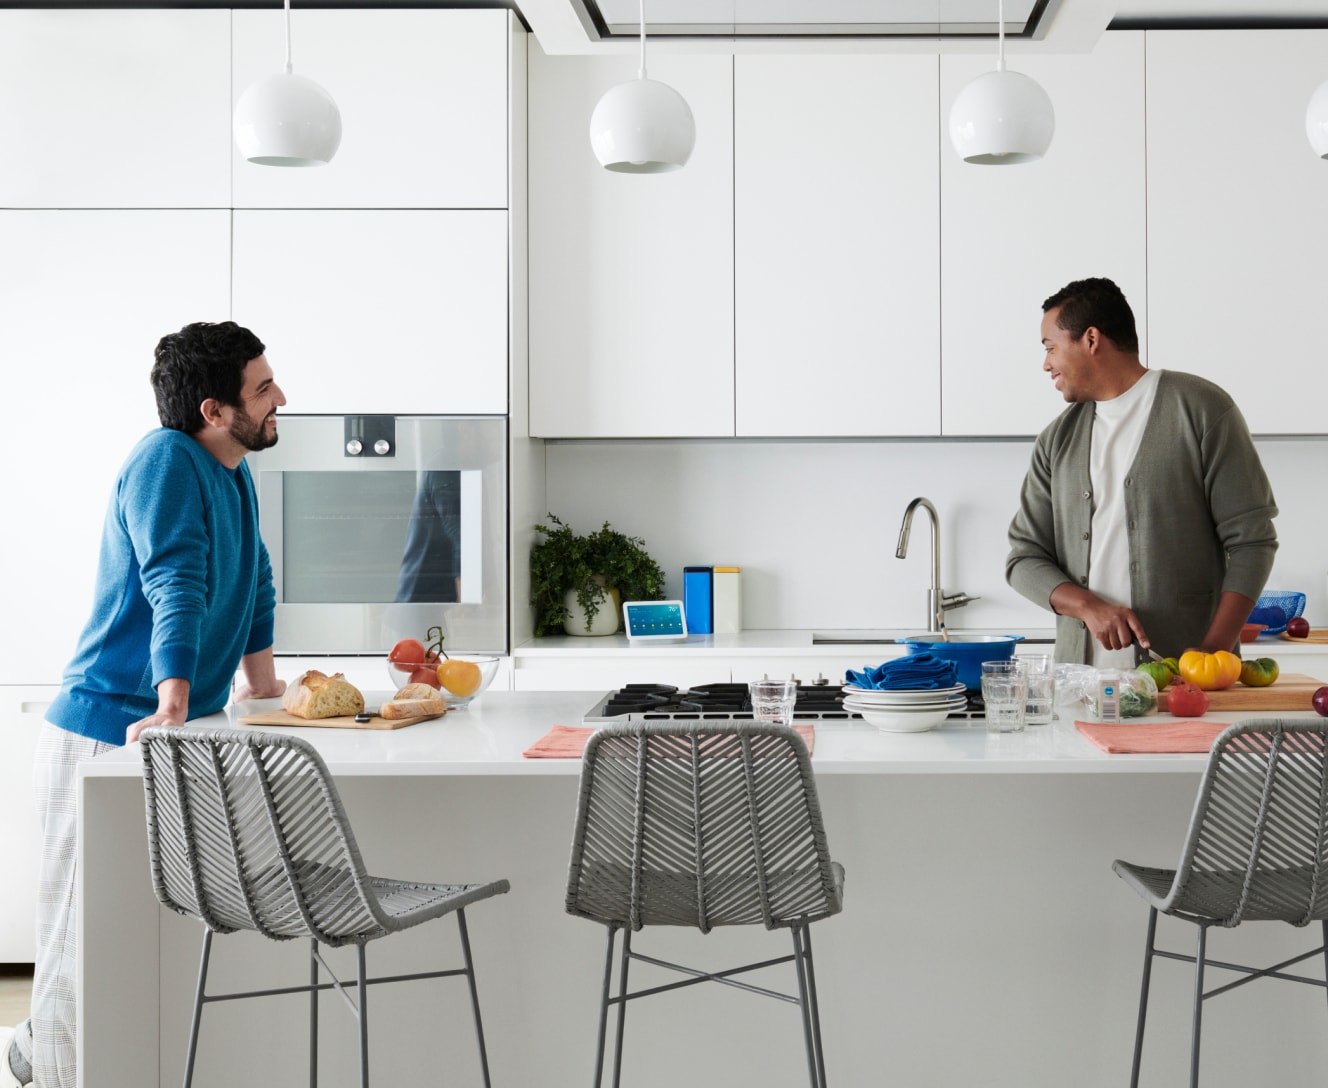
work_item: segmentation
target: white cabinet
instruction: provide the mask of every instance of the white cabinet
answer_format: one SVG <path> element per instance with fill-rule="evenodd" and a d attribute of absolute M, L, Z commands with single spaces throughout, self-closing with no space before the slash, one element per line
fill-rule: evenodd
<path fill-rule="evenodd" d="M 1156 217 L 1145 218 L 1143 32 L 1105 33 L 1089 56 L 1013 56 L 1008 66 L 1037 80 L 1052 98 L 1056 117 L 1055 134 L 1047 155 L 1035 163 L 1005 166 L 967 165 L 955 154 L 948 137 L 948 112 L 961 89 L 972 79 L 995 66 L 992 56 L 946 56 L 941 59 L 941 126 L 946 132 L 941 152 L 942 433 L 947 436 L 1037 434 L 1065 405 L 1041 369 L 1041 302 L 1071 280 L 1103 275 L 1118 283 L 1130 301 L 1142 340 L 1149 321 L 1148 296 L 1158 294 L 1146 262 L 1146 232 L 1157 229 Z"/>
<path fill-rule="evenodd" d="M 0 332 L 8 397 L 7 442 L 10 453 L 4 471 L 7 529 L 0 537 L 0 570 L 5 571 L 5 622 L 0 630 L 0 683 L 58 683 L 89 613 L 102 525 L 118 468 L 137 440 L 158 424 L 149 375 L 159 337 L 192 321 L 228 319 L 230 291 L 230 213 L 225 211 L 0 211 Z"/>
<path fill-rule="evenodd" d="M 1158 301 L 1149 320 L 1149 357 L 1153 366 L 1196 373 L 1217 382 L 1233 396 L 1254 433 L 1327 433 L 1323 407 L 1328 388 L 1328 350 L 1314 331 L 1328 291 L 1328 218 L 1324 214 L 1328 164 L 1315 156 L 1304 134 L 1304 114 L 1311 94 L 1328 76 L 1328 30 L 1262 30 L 1258 31 L 1149 31 L 1147 61 L 1149 294 Z"/>
<path fill-rule="evenodd" d="M 39 826 L 32 786 L 32 771 L 38 736 L 48 707 L 59 687 L 0 686 L 0 797 L 5 801 L 5 895 L 0 897 L 0 963 L 34 963 L 35 954 L 35 910 L 40 852 Z"/>
<path fill-rule="evenodd" d="M 940 433 L 940 336 L 938 174 L 937 57 L 741 56 L 735 60 L 734 97 L 736 432 L 739 436 L 936 435 Z"/>
<path fill-rule="evenodd" d="M 323 85 L 342 113 L 343 135 L 339 150 L 329 165 L 308 169 L 278 169 L 248 164 L 232 145 L 235 207 L 318 207 L 503 208 L 507 206 L 507 12 L 503 10 L 297 10 L 292 13 L 292 53 L 295 72 Z M 284 15 L 277 9 L 234 11 L 234 99 L 258 78 L 282 71 L 285 59 Z"/>
<path fill-rule="evenodd" d="M 502 414 L 507 411 L 508 265 L 506 211 L 235 211 L 233 308 L 237 320 L 255 330 L 269 348 L 269 358 L 288 399 L 287 411 L 299 413 L 405 413 Z"/>
<path fill-rule="evenodd" d="M 4 148 L 4 169 L 0 171 L 0 206 L 48 208 L 228 207 L 230 203 L 230 12 L 221 10 L 53 10 L 0 10 L 0 147 Z"/>
<path fill-rule="evenodd" d="M 529 249 L 530 431 L 537 437 L 729 436 L 734 433 L 733 320 L 732 63 L 728 56 L 653 56 L 648 75 L 673 87 L 689 102 L 697 127 L 696 149 L 684 169 L 657 175 L 612 174 L 597 165 L 588 138 L 589 119 L 599 98 L 610 86 L 636 77 L 636 57 L 547 57 L 533 41 L 529 51 Z"/>

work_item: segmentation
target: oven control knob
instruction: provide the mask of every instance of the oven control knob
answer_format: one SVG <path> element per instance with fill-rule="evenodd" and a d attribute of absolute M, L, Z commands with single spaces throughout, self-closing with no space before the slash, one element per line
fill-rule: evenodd
<path fill-rule="evenodd" d="M 373 448 L 375 453 L 380 456 L 386 456 L 392 449 L 390 442 L 385 439 L 379 439 L 374 444 Z"/>
<path fill-rule="evenodd" d="M 346 450 L 349 455 L 353 456 L 357 456 L 361 454 L 363 450 L 363 445 L 361 441 L 353 438 L 346 443 Z"/>

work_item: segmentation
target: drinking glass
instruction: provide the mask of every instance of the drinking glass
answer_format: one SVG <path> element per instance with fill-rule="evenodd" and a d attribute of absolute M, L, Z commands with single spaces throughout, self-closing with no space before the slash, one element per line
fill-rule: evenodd
<path fill-rule="evenodd" d="M 1020 656 L 1016 659 L 1021 673 L 1024 677 L 1026 686 L 1025 699 L 1025 724 L 1030 725 L 1047 724 L 1054 720 L 1055 687 L 1054 660 L 1051 654 L 1030 654 Z"/>
<path fill-rule="evenodd" d="M 1022 731 L 1025 726 L 1026 681 L 1017 663 L 1011 660 L 981 663 L 982 676 L 981 685 L 984 703 L 986 727 L 989 732 L 1001 733 Z"/>
<path fill-rule="evenodd" d="M 750 695 L 754 720 L 763 723 L 791 725 L 798 684 L 794 680 L 776 681 L 765 679 L 750 683 Z"/>

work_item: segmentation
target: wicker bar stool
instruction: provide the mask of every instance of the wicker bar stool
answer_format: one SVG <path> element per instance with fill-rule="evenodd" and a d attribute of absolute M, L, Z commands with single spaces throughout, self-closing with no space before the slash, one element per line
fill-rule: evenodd
<path fill-rule="evenodd" d="M 608 930 L 600 1009 L 594 1085 L 601 1083 L 609 1006 L 617 1005 L 613 1084 L 620 1085 L 626 1002 L 703 982 L 722 983 L 800 1007 L 810 1084 L 817 1088 L 826 1084 L 809 925 L 842 910 L 844 871 L 829 856 L 810 759 L 802 740 L 790 728 L 745 722 L 739 724 L 677 723 L 613 726 L 591 736 L 584 753 L 566 902 L 568 913 L 602 923 Z M 793 954 L 718 971 L 703 971 L 644 955 L 632 949 L 632 933 L 650 925 L 692 926 L 707 934 L 715 926 L 755 924 L 791 930 Z M 754 985 L 735 976 L 790 961 L 795 969 L 797 996 Z M 687 978 L 628 993 L 628 969 L 634 959 L 677 971 Z M 617 996 L 611 997 L 615 936 L 622 930 Z"/>
<path fill-rule="evenodd" d="M 462 975 L 469 985 L 484 1084 L 490 1080 L 464 907 L 510 890 L 506 879 L 484 884 L 423 884 L 368 876 L 337 791 L 321 756 L 303 739 L 251 731 L 155 727 L 142 732 L 149 853 L 154 890 L 161 903 L 179 913 L 198 918 L 205 928 L 186 1062 L 184 1087 L 191 1085 L 203 1006 L 210 1002 L 305 992 L 310 996 L 310 1084 L 317 1084 L 318 998 L 321 990 L 338 989 L 358 1022 L 361 1087 L 369 1086 L 367 985 Z M 205 994 L 212 935 L 250 929 L 274 940 L 310 939 L 310 981 L 306 985 L 224 994 Z M 366 976 L 366 943 L 452 912 L 456 914 L 464 967 L 370 979 Z M 319 945 L 356 945 L 359 966 L 354 986 L 340 982 L 319 953 Z M 319 982 L 321 966 L 332 981 Z"/>
<path fill-rule="evenodd" d="M 1328 967 L 1328 775 L 1325 763 L 1328 723 L 1265 719 L 1240 722 L 1225 730 L 1213 744 L 1178 869 L 1150 868 L 1116 860 L 1112 869 L 1150 905 L 1131 1080 L 1132 1088 L 1138 1084 L 1153 957 L 1176 959 L 1195 964 L 1191 1046 L 1190 1088 L 1198 1086 L 1203 1001 L 1264 977 L 1326 987 L 1326 981 L 1285 972 L 1287 967 L 1322 955 Z M 1324 944 L 1312 950 L 1264 969 L 1206 959 L 1206 938 L 1209 926 L 1235 927 L 1246 921 L 1278 921 L 1297 926 L 1320 922 Z M 1193 956 L 1160 950 L 1154 946 L 1158 912 L 1196 924 L 1198 948 Z M 1241 973 L 1244 977 L 1204 992 L 1204 976 L 1208 965 Z"/>

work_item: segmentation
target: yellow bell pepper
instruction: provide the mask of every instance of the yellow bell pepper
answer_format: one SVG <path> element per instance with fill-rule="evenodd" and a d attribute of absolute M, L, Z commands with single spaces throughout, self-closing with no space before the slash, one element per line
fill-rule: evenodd
<path fill-rule="evenodd" d="M 1222 650 L 1210 653 L 1199 651 L 1188 651 L 1179 658 L 1179 668 L 1182 679 L 1206 691 L 1226 689 L 1234 685 L 1241 675 L 1242 663 L 1238 655 Z"/>

